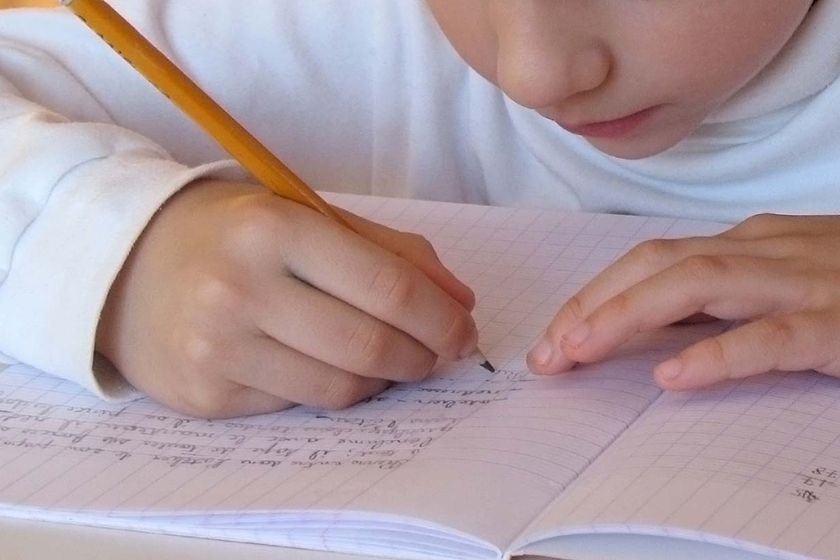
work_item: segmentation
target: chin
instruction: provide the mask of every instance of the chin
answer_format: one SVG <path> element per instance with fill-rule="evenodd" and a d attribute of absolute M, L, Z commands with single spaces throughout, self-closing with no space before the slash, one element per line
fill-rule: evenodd
<path fill-rule="evenodd" d="M 585 138 L 591 145 L 603 153 L 616 158 L 628 160 L 638 160 L 654 156 L 666 151 L 681 141 L 683 136 L 675 138 L 656 138 L 634 137 L 621 139 Z"/>

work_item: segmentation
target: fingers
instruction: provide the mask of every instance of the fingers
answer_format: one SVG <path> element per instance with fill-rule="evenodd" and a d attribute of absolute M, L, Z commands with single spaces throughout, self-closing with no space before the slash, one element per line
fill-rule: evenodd
<path fill-rule="evenodd" d="M 527 360 L 530 369 L 537 374 L 553 374 L 567 370 L 575 364 L 574 360 L 565 355 L 559 350 L 562 337 L 570 330 L 584 321 L 592 312 L 606 301 L 634 285 L 682 260 L 687 255 L 700 254 L 708 244 L 706 238 L 688 238 L 675 240 L 653 240 L 641 243 L 625 254 L 593 278 L 576 294 L 562 306 L 548 327 L 544 336 L 528 355 Z"/>
<path fill-rule="evenodd" d="M 667 389 L 687 389 L 774 370 L 790 371 L 808 369 L 839 375 L 840 365 L 831 336 L 840 326 L 835 282 L 837 263 L 837 237 L 840 233 L 840 220 L 834 217 L 757 216 L 716 237 L 647 242 L 638 246 L 605 270 L 566 303 L 549 326 L 544 337 L 528 356 L 529 365 L 536 373 L 559 373 L 578 363 L 599 360 L 637 333 L 698 316 L 752 320 L 739 328 L 696 344 L 656 367 L 655 377 Z"/>
<path fill-rule="evenodd" d="M 801 241 L 790 237 L 777 242 L 772 238 L 756 239 L 747 237 L 745 231 L 754 230 L 767 233 L 767 223 L 776 224 L 781 223 L 784 227 L 802 229 L 800 222 L 784 216 L 770 216 L 750 223 L 749 219 L 741 225 L 719 236 L 666 240 L 651 240 L 638 245 L 600 273 L 563 305 L 548 327 L 544 336 L 528 355 L 528 364 L 531 370 L 540 374 L 552 374 L 569 370 L 577 361 L 561 351 L 561 342 L 573 347 L 579 343 L 583 330 L 572 337 L 569 331 L 578 326 L 598 308 L 638 284 L 642 284 L 640 290 L 651 289 L 645 282 L 668 268 L 679 265 L 689 270 L 711 266 L 713 272 L 716 264 L 731 262 L 744 255 L 759 259 L 771 260 L 789 258 L 783 264 L 795 272 L 799 257 L 803 252 Z M 674 298 L 685 291 L 678 273 L 669 278 L 676 283 L 669 285 L 665 282 L 658 282 L 657 293 L 650 293 L 651 301 L 657 304 L 645 312 L 674 305 Z M 742 276 L 760 284 L 763 288 L 769 286 L 768 282 L 757 277 L 749 267 L 750 262 L 745 259 L 746 268 L 733 270 L 731 277 Z M 681 320 L 696 311 L 710 311 L 709 308 L 690 309 L 683 300 L 680 311 L 672 313 L 674 321 Z M 738 282 L 747 300 L 759 290 L 746 287 L 743 282 Z M 707 275 L 712 286 L 721 286 L 713 275 Z M 662 325 L 665 318 L 661 316 L 651 321 Z M 615 335 L 622 340 L 626 339 L 627 333 Z M 613 303 L 623 305 L 623 298 Z M 784 282 L 784 287 L 790 287 L 790 282 Z M 677 316 L 685 310 L 685 315 Z"/>
<path fill-rule="evenodd" d="M 151 391 L 142 384 L 134 384 L 140 389 L 150 394 L 155 394 L 158 401 L 172 409 L 190 416 L 207 419 L 229 418 L 239 416 L 270 413 L 286 409 L 297 404 L 289 399 L 248 386 L 235 383 L 223 376 L 227 372 L 213 371 L 204 371 L 204 376 L 194 378 L 192 383 L 175 386 L 168 386 L 166 391 Z M 169 375 L 170 380 L 178 376 Z"/>
<path fill-rule="evenodd" d="M 697 313 L 706 313 L 719 318 L 733 319 L 774 314 L 794 308 L 806 299 L 801 278 L 780 266 L 779 261 L 746 257 L 719 257 L 695 256 L 684 260 L 640 282 L 600 305 L 578 324 L 560 335 L 559 340 L 555 341 L 564 357 L 574 362 L 590 362 L 599 360 L 637 333 L 670 324 Z M 756 287 L 759 282 L 762 287 L 759 291 Z"/>
<path fill-rule="evenodd" d="M 292 407 L 296 404 L 286 399 L 245 386 L 230 389 L 225 401 L 212 408 L 207 408 L 191 415 L 202 418 L 214 419 L 232 418 L 242 416 L 273 413 Z"/>
<path fill-rule="evenodd" d="M 235 371 L 230 372 L 230 378 L 240 384 L 262 393 L 294 403 L 332 410 L 345 408 L 384 390 L 389 384 L 387 380 L 359 376 L 331 366 L 266 337 L 257 336 L 247 344 L 247 354 L 243 353 L 237 361 L 239 368 Z M 259 399 L 252 395 L 249 399 Z"/>
<path fill-rule="evenodd" d="M 766 318 L 749 323 L 715 337 L 704 340 L 684 350 L 680 355 L 657 366 L 653 372 L 657 381 L 665 389 L 680 390 L 702 387 L 724 380 L 741 378 L 773 370 L 790 371 L 813 369 L 834 375 L 840 374 L 838 359 L 834 351 L 835 342 L 831 334 L 837 330 L 826 328 L 835 322 L 829 314 L 820 312 L 801 312 L 783 316 Z"/>
<path fill-rule="evenodd" d="M 301 239 L 295 252 L 288 256 L 288 269 L 298 278 L 320 290 L 404 332 L 444 359 L 456 359 L 468 356 L 475 348 L 477 337 L 475 324 L 467 309 L 449 294 L 429 279 L 425 273 L 406 260 L 360 236 L 350 235 L 336 224 L 326 223 L 322 227 L 313 229 L 308 237 Z"/>
<path fill-rule="evenodd" d="M 274 412 L 300 404 L 326 409 L 346 408 L 387 388 L 389 382 L 382 379 L 361 377 L 336 368 L 281 344 L 266 336 L 253 333 L 232 343 L 219 342 L 211 347 L 203 344 L 201 351 L 195 351 L 191 368 L 180 368 L 168 377 L 170 383 L 180 377 L 177 391 L 166 391 L 160 400 L 169 406 L 190 415 L 203 418 L 221 418 Z"/>
<path fill-rule="evenodd" d="M 416 381 L 424 378 L 431 372 L 437 357 L 434 352 L 398 328 L 367 314 L 359 309 L 303 283 L 294 278 L 280 277 L 259 299 L 253 312 L 256 326 L 266 335 L 288 347 L 336 369 L 366 377 L 375 377 L 397 381 Z"/>

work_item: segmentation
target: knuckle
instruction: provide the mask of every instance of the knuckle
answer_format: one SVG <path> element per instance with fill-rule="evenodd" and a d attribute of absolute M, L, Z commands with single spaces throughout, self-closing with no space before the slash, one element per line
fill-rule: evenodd
<path fill-rule="evenodd" d="M 750 216 L 729 230 L 730 233 L 746 235 L 759 235 L 768 230 L 776 227 L 782 221 L 786 219 L 778 214 L 766 213 L 761 213 Z"/>
<path fill-rule="evenodd" d="M 731 377 L 732 369 L 725 347 L 719 337 L 712 337 L 704 341 L 698 348 L 704 356 L 708 357 L 710 363 L 717 364 L 717 368 L 727 377 Z"/>
<path fill-rule="evenodd" d="M 413 233 L 406 233 L 407 241 L 415 250 L 432 256 L 437 257 L 436 251 L 432 243 L 425 237 L 419 234 Z"/>
<path fill-rule="evenodd" d="M 634 298 L 626 292 L 623 292 L 615 296 L 605 303 L 603 309 L 607 314 L 609 316 L 620 317 L 632 312 L 634 304 Z"/>
<path fill-rule="evenodd" d="M 243 296 L 233 284 L 220 277 L 212 275 L 206 275 L 195 280 L 191 298 L 194 306 L 204 315 L 208 314 L 215 315 L 221 313 L 226 313 L 230 310 L 239 308 L 242 304 Z"/>
<path fill-rule="evenodd" d="M 580 294 L 575 294 L 566 301 L 557 316 L 565 319 L 564 323 L 566 328 L 570 327 L 584 320 L 588 315 L 586 306 Z M 555 330 L 561 328 L 561 322 L 554 320 L 549 328 Z M 563 333 L 556 332 L 552 332 L 551 335 L 558 335 Z"/>
<path fill-rule="evenodd" d="M 756 323 L 754 331 L 756 343 L 759 351 L 769 355 L 774 355 L 778 354 L 780 350 L 787 348 L 794 342 L 795 338 L 796 328 L 792 325 L 790 321 L 782 317 L 764 320 Z"/>
<path fill-rule="evenodd" d="M 761 213 L 749 217 L 722 234 L 725 237 L 740 239 L 757 239 L 763 237 L 775 241 L 783 234 L 791 235 L 802 229 L 798 227 L 802 222 L 803 216 L 786 214 L 766 213 Z"/>
<path fill-rule="evenodd" d="M 709 255 L 692 255 L 680 261 L 679 265 L 682 274 L 686 276 L 688 280 L 707 280 L 719 277 L 725 275 L 730 269 L 727 258 L 723 256 Z"/>
<path fill-rule="evenodd" d="M 370 293 L 373 298 L 382 302 L 386 309 L 397 311 L 406 308 L 413 299 L 416 289 L 416 279 L 408 263 L 395 259 L 385 261 L 375 273 L 370 285 Z"/>
<path fill-rule="evenodd" d="M 332 375 L 329 382 L 322 392 L 321 405 L 324 409 L 335 410 L 344 409 L 358 402 L 362 397 L 363 384 L 360 378 L 349 375 Z"/>
<path fill-rule="evenodd" d="M 181 366 L 186 374 L 192 376 L 202 376 L 211 371 L 215 364 L 219 363 L 222 357 L 220 347 L 216 340 L 200 332 L 193 331 L 181 337 L 180 349 L 181 361 Z"/>
<path fill-rule="evenodd" d="M 388 329 L 384 324 L 375 319 L 365 315 L 358 322 L 347 342 L 345 353 L 347 357 L 347 363 L 352 364 L 353 371 L 362 375 L 373 375 L 384 362 L 391 344 Z"/>
<path fill-rule="evenodd" d="M 284 211 L 285 205 L 278 203 L 267 203 L 259 197 L 251 197 L 241 203 L 230 215 L 225 238 L 227 242 L 227 248 L 237 255 L 244 251 L 252 251 L 256 248 L 264 246 L 268 243 L 275 243 L 277 239 L 284 239 L 289 237 L 289 230 L 293 227 L 290 212 Z"/>
<path fill-rule="evenodd" d="M 645 266 L 649 268 L 659 269 L 665 264 L 673 262 L 677 250 L 675 240 L 663 239 L 650 239 L 642 242 L 633 247 L 628 254 L 629 258 L 639 261 Z"/>

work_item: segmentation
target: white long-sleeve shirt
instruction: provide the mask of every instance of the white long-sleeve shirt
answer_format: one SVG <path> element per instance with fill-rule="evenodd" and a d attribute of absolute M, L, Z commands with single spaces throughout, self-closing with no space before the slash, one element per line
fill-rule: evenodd
<path fill-rule="evenodd" d="M 757 212 L 840 213 L 840 0 L 821 0 L 780 57 L 690 138 L 662 154 L 644 160 L 626 161 L 607 156 L 530 110 L 517 106 L 464 64 L 443 37 L 421 0 L 115 0 L 112 4 L 309 183 L 319 189 L 493 204 L 568 208 L 735 221 Z M 0 352 L 49 372 L 72 379 L 107 398 L 124 398 L 132 391 L 106 363 L 95 364 L 94 341 L 98 318 L 112 282 L 146 223 L 169 196 L 197 177 L 236 172 L 236 167 L 212 141 L 70 13 L 60 10 L 13 10 L 0 15 Z"/>

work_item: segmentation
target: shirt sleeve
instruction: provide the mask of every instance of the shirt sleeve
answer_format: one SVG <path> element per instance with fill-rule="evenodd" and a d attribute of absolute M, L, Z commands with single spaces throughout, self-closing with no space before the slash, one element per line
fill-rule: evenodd
<path fill-rule="evenodd" d="M 223 171 L 230 163 L 220 162 L 189 166 L 175 162 L 163 148 L 145 137 L 112 123 L 110 118 L 75 75 L 48 54 L 18 40 L 0 39 L 0 351 L 12 358 L 80 384 L 107 400 L 134 397 L 134 391 L 110 365 L 93 354 L 96 328 L 109 288 L 139 235 L 159 207 L 181 187 L 199 177 Z M 53 98 L 55 105 L 72 108 L 72 118 L 46 106 Z M 43 103 L 33 102 L 27 92 L 38 92 Z"/>

